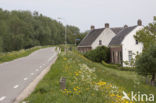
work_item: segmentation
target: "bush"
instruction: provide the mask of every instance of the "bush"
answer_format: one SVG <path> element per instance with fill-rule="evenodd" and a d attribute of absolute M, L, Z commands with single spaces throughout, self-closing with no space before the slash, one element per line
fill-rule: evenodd
<path fill-rule="evenodd" d="M 109 62 L 110 56 L 110 49 L 104 46 L 99 46 L 101 47 L 97 47 L 96 49 L 89 51 L 83 55 L 85 56 L 85 57 L 95 62 L 103 62 L 101 61 Z"/>
<path fill-rule="evenodd" d="M 115 69 L 119 69 L 119 66 L 118 66 L 114 64 L 107 64 L 106 62 L 102 61 L 102 64 L 107 67 Z"/>
<path fill-rule="evenodd" d="M 106 67 L 114 69 L 117 69 L 123 71 L 134 71 L 136 69 L 133 67 L 122 67 L 121 65 L 117 64 L 109 64 L 103 61 L 102 60 L 102 64 Z"/>

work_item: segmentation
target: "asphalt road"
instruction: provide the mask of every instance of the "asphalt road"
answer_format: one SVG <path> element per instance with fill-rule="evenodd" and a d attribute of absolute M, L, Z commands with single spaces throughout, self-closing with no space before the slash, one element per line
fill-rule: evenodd
<path fill-rule="evenodd" d="M 54 47 L 52 47 L 50 48 L 41 49 L 39 50 L 34 52 L 30 55 L 26 57 L 20 58 L 10 62 L 5 62 L 7 63 L 0 64 L 0 103 L 13 103 L 13 102 L 20 93 L 41 73 L 42 69 L 43 70 L 49 65 L 50 65 L 53 60 L 57 55 L 57 52 L 56 52 Z"/>

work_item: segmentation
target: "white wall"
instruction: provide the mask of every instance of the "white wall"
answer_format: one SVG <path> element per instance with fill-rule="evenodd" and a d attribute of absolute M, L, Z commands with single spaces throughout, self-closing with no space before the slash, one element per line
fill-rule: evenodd
<path fill-rule="evenodd" d="M 136 39 L 135 41 L 134 35 L 136 35 L 136 32 L 142 29 L 144 27 L 142 26 L 137 26 L 133 31 L 126 36 L 122 42 L 122 47 L 123 57 L 123 61 L 129 61 L 128 52 L 128 51 L 132 51 L 132 53 L 136 54 L 138 53 L 136 52 L 141 53 L 143 49 L 143 44 L 141 43 L 136 44 Z M 127 66 L 129 65 L 125 65 L 123 62 L 123 66 Z M 135 55 L 133 55 L 133 58 L 135 58 Z"/>
<path fill-rule="evenodd" d="M 94 49 L 98 46 L 99 46 L 99 40 L 102 40 L 102 45 L 107 46 L 107 48 L 109 44 L 112 39 L 116 34 L 109 28 L 105 28 L 104 30 L 97 38 L 92 44 L 91 46 L 93 50 Z"/>

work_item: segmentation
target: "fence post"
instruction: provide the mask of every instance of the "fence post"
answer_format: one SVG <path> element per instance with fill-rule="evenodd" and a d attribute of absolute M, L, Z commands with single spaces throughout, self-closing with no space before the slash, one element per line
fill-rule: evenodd
<path fill-rule="evenodd" d="M 62 90 L 66 89 L 66 78 L 62 77 L 60 79 L 60 87 Z"/>

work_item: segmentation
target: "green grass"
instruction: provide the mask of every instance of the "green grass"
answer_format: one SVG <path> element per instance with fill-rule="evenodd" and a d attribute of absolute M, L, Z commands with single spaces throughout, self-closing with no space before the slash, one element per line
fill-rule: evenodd
<path fill-rule="evenodd" d="M 139 91 L 142 93 L 152 94 L 156 95 L 156 88 L 151 86 L 147 85 L 143 82 L 145 78 L 136 74 L 135 72 L 129 71 L 122 71 L 106 67 L 101 64 L 92 62 L 81 55 L 75 52 L 68 52 L 67 56 L 63 53 L 60 54 L 55 64 L 52 66 L 50 71 L 37 86 L 34 92 L 27 98 L 23 101 L 27 101 L 29 103 L 131 103 L 121 100 L 122 96 L 122 91 L 126 91 L 129 95 L 130 91 L 138 92 Z M 66 89 L 61 91 L 59 83 L 61 77 L 65 77 L 66 79 Z M 144 102 L 140 102 L 138 103 L 142 103 Z"/>
<path fill-rule="evenodd" d="M 10 52 L 6 53 L 0 53 L 0 63 L 11 61 L 18 58 L 24 57 L 29 55 L 33 52 L 42 48 L 45 48 L 50 46 L 38 46 L 28 49 L 24 49 L 17 51 Z"/>

